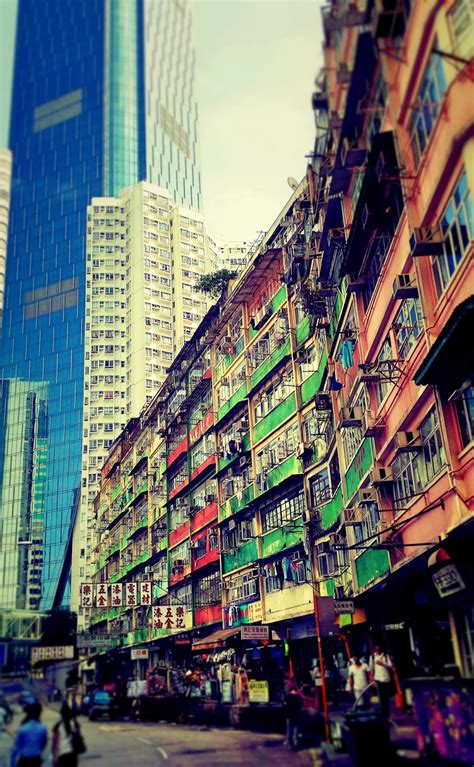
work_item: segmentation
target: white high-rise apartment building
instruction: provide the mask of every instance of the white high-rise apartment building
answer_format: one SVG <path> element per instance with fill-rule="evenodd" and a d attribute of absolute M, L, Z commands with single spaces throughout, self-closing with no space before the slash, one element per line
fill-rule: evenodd
<path fill-rule="evenodd" d="M 210 262 L 214 264 L 216 269 L 223 268 L 238 271 L 247 263 L 247 258 L 251 243 L 246 241 L 227 241 L 223 236 L 215 234 L 207 233 L 207 243 Z"/>
<path fill-rule="evenodd" d="M 159 387 L 173 358 L 207 313 L 209 303 L 205 296 L 194 289 L 198 279 L 218 266 L 209 259 L 203 216 L 199 211 L 183 205 L 175 205 L 168 191 L 144 181 L 121 192 L 119 197 L 94 198 L 87 210 L 87 257 L 83 456 L 81 499 L 74 532 L 71 593 L 71 608 L 78 611 L 79 584 L 88 578 L 88 565 L 91 543 L 90 523 L 93 500 L 97 491 L 100 469 L 114 440 L 131 417 L 137 416 Z"/>

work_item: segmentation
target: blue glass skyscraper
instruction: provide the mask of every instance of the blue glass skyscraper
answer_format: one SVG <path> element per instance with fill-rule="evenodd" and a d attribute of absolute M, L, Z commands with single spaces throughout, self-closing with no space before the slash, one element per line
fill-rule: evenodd
<path fill-rule="evenodd" d="M 83 414 L 84 331 L 88 320 L 85 299 L 86 273 L 85 246 L 87 205 L 93 196 L 115 195 L 123 188 L 145 178 L 168 188 L 177 201 L 201 208 L 200 177 L 197 154 L 197 114 L 193 91 L 194 60 L 191 10 L 182 0 L 20 0 L 19 6 L 11 117 L 10 146 L 13 152 L 12 194 L 3 322 L 0 355 L 0 379 L 47 392 L 44 411 L 47 446 L 42 486 L 44 518 L 44 552 L 42 572 L 42 607 L 48 607 L 64 597 L 66 554 L 80 487 Z M 23 496 L 24 479 L 11 461 L 0 460 L 0 482 L 11 489 L 0 509 L 0 523 L 9 516 L 15 497 Z"/>

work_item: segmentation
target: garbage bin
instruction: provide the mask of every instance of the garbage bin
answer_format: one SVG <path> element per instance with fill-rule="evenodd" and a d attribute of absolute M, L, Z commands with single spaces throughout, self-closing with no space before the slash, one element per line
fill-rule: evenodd
<path fill-rule="evenodd" d="M 390 727 L 388 719 L 382 716 L 377 712 L 370 710 L 363 710 L 359 711 L 351 711 L 345 716 L 343 728 L 343 739 L 355 767 L 378 767 L 382 764 L 387 765 L 392 754 L 390 742 Z"/>

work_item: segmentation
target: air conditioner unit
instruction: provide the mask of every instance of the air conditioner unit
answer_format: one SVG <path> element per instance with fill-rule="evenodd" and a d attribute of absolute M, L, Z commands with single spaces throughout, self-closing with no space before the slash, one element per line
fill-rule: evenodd
<path fill-rule="evenodd" d="M 412 257 L 441 255 L 443 252 L 444 238 L 440 227 L 435 225 L 415 228 L 410 238 L 410 250 Z"/>
<path fill-rule="evenodd" d="M 419 294 L 416 282 L 416 278 L 414 274 L 404 273 L 396 276 L 393 285 L 393 294 L 396 299 L 417 298 Z"/>
<path fill-rule="evenodd" d="M 371 476 L 372 484 L 375 485 L 384 484 L 393 482 L 393 471 L 391 467 L 386 467 L 376 464 L 372 470 Z"/>
<path fill-rule="evenodd" d="M 328 540 L 315 544 L 315 551 L 317 556 L 327 553 L 330 549 L 329 541 L 326 541 Z"/>
<path fill-rule="evenodd" d="M 343 121 L 342 117 L 340 117 L 336 111 L 331 111 L 331 113 L 329 119 L 329 128 L 332 130 L 339 130 L 342 126 Z"/>
<path fill-rule="evenodd" d="M 375 437 L 379 435 L 381 430 L 384 429 L 384 423 L 378 422 L 374 412 L 370 410 L 364 411 L 364 424 L 365 430 L 364 435 L 367 437 Z"/>
<path fill-rule="evenodd" d="M 362 426 L 362 422 L 363 414 L 361 406 L 354 406 L 352 407 L 345 407 L 340 410 L 340 422 L 339 424 L 341 428 L 351 428 L 358 427 Z"/>
<path fill-rule="evenodd" d="M 336 75 L 336 79 L 338 84 L 344 85 L 350 83 L 352 78 L 352 74 L 345 63 L 341 62 L 337 70 Z"/>
<path fill-rule="evenodd" d="M 331 549 L 333 549 L 337 546 L 341 546 L 342 545 L 344 541 L 343 537 L 339 534 L 334 534 L 334 533 L 329 536 L 329 545 Z"/>
<path fill-rule="evenodd" d="M 359 504 L 364 504 L 377 502 L 378 499 L 377 492 L 374 488 L 361 488 L 358 493 L 359 497 Z"/>
<path fill-rule="evenodd" d="M 364 142 L 359 139 L 351 140 L 346 137 L 343 141 L 341 152 L 341 162 L 343 166 L 347 168 L 360 166 L 364 162 L 367 150 Z"/>
<path fill-rule="evenodd" d="M 348 507 L 343 510 L 343 520 L 346 525 L 352 525 L 357 523 L 358 519 L 358 513 L 356 507 Z"/>
<path fill-rule="evenodd" d="M 420 430 L 413 430 L 411 431 L 399 431 L 394 436 L 394 441 L 397 452 L 417 452 L 422 449 L 422 440 Z"/>
<path fill-rule="evenodd" d="M 359 378 L 360 382 L 365 383 L 376 383 L 380 381 L 383 377 L 379 369 L 377 363 L 362 363 L 358 365 L 360 373 Z"/>
<path fill-rule="evenodd" d="M 249 421 L 246 419 L 242 418 L 240 421 L 239 428 L 238 430 L 241 432 L 247 432 L 249 429 Z"/>
<path fill-rule="evenodd" d="M 362 291 L 366 288 L 367 282 L 366 277 L 363 275 L 354 277 L 350 277 L 347 279 L 347 283 L 346 287 L 347 293 L 357 293 Z"/>
<path fill-rule="evenodd" d="M 329 394 L 325 393 L 317 393 L 314 397 L 315 406 L 317 410 L 326 411 L 331 410 L 331 400 Z"/>

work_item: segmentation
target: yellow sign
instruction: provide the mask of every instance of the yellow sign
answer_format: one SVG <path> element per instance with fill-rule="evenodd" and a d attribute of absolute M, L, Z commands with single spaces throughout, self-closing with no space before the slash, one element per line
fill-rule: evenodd
<path fill-rule="evenodd" d="M 263 620 L 262 601 L 256 601 L 248 604 L 248 614 L 249 622 L 252 623 Z"/>
<path fill-rule="evenodd" d="M 268 681 L 249 680 L 248 685 L 248 698 L 250 703 L 269 703 L 269 686 Z"/>

